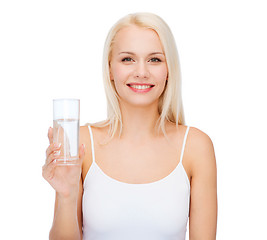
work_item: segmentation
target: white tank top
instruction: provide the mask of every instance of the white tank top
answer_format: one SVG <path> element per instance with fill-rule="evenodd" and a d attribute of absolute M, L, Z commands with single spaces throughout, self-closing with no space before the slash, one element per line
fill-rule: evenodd
<path fill-rule="evenodd" d="M 187 136 L 189 129 L 188 125 L 184 138 L 179 163 L 173 171 L 167 176 L 162 179 L 151 183 L 137 184 L 126 183 L 114 179 L 105 174 L 95 162 L 94 145 L 91 127 L 89 125 L 89 129 L 91 140 L 92 154 L 93 162 L 85 178 L 83 186 L 84 189 L 82 207 L 83 211 L 83 240 L 184 240 L 185 238 L 189 212 L 190 194 L 190 183 L 187 175 L 182 163 L 183 155 Z"/>

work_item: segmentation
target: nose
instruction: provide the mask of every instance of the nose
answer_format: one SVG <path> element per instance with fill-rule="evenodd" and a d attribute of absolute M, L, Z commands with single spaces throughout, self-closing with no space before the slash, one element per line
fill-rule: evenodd
<path fill-rule="evenodd" d="M 147 66 L 145 61 L 141 61 L 137 63 L 136 64 L 134 73 L 134 77 L 137 78 L 149 78 L 150 74 L 149 71 L 148 66 Z"/>

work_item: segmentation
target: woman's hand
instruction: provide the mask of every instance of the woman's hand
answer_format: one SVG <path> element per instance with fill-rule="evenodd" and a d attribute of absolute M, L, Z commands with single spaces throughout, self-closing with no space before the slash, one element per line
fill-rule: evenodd
<path fill-rule="evenodd" d="M 42 168 L 42 175 L 55 190 L 59 197 L 67 198 L 72 197 L 77 197 L 79 189 L 79 183 L 81 176 L 81 167 L 82 163 L 85 153 L 85 148 L 83 143 L 79 149 L 79 159 L 78 164 L 74 165 L 70 165 L 62 166 L 56 161 L 59 157 L 56 152 L 60 150 L 61 147 L 53 143 L 53 129 L 50 127 L 48 131 L 48 136 L 50 144 L 46 151 L 46 161 Z"/>

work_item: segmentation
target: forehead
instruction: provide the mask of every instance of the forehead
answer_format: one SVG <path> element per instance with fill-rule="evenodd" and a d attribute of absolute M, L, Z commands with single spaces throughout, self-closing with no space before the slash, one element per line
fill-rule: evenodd
<path fill-rule="evenodd" d="M 116 35 L 114 41 L 114 46 L 113 44 L 114 51 L 128 51 L 139 52 L 139 50 L 146 50 L 147 52 L 152 51 L 152 52 L 157 51 L 163 51 L 162 45 L 157 33 L 154 30 L 140 27 L 136 26 L 129 26 L 121 29 Z"/>

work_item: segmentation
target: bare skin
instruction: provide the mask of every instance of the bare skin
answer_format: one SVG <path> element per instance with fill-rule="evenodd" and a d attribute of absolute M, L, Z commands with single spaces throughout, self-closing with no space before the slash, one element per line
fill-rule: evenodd
<path fill-rule="evenodd" d="M 158 109 L 159 98 L 164 89 L 167 79 L 167 72 L 166 61 L 161 44 L 157 35 L 151 30 L 131 26 L 120 31 L 115 38 L 110 70 L 111 78 L 120 97 L 120 105 L 123 122 L 123 132 L 120 139 L 116 133 L 114 139 L 104 146 L 100 144 L 107 136 L 108 128 L 92 128 L 94 139 L 96 162 L 105 174 L 119 181 L 136 184 L 153 182 L 162 179 L 172 172 L 179 162 L 183 139 L 187 127 L 181 124 L 177 129 L 173 123 L 166 122 L 166 131 L 170 141 L 168 142 L 163 134 L 156 134 L 155 123 L 159 116 Z M 189 180 L 191 188 L 189 227 L 190 240 L 216 240 L 217 205 L 216 159 L 212 142 L 208 136 L 197 128 L 191 127 L 188 135 L 184 153 L 183 164 Z M 82 239 L 82 210 L 83 182 L 92 163 L 92 151 L 88 127 L 84 126 L 80 128 L 80 143 L 85 144 L 85 151 L 80 147 L 80 168 L 56 171 L 57 166 L 54 162 L 55 157 L 52 153 L 55 149 L 50 146 L 47 152 L 47 159 L 43 169 L 43 175 L 56 191 L 55 215 L 50 234 L 50 239 L 71 239 Z M 149 92 L 143 93 L 134 91 L 128 84 L 154 84 Z M 67 181 L 63 181 L 59 177 L 72 178 Z M 51 180 L 51 171 L 55 171 L 54 179 Z M 52 142 L 52 131 L 50 130 L 48 136 Z M 67 234 L 63 233 L 67 228 Z"/>
<path fill-rule="evenodd" d="M 48 136 L 50 144 L 46 151 L 47 158 L 42 170 L 43 170 L 43 176 L 54 189 L 56 193 L 54 216 L 53 225 L 50 232 L 49 239 L 82 239 L 82 228 L 81 201 L 80 197 L 82 192 L 81 177 L 81 168 L 85 153 L 85 149 L 84 145 L 81 145 L 79 151 L 79 163 L 74 166 L 57 166 L 57 160 L 58 156 L 54 153 L 61 149 L 53 143 L 53 131 L 51 127 L 48 132 Z"/>
<path fill-rule="evenodd" d="M 181 151 L 183 138 L 186 130 L 186 126 L 180 124 L 177 130 L 174 125 L 170 123 L 167 131 L 170 139 L 171 145 L 163 135 L 157 138 L 145 139 L 141 141 L 133 143 L 130 139 L 115 139 L 110 144 L 103 146 L 100 143 L 106 135 L 108 129 L 92 128 L 94 143 L 96 162 L 105 174 L 119 181 L 129 183 L 148 183 L 160 180 L 170 174 L 178 164 Z M 202 131 L 194 127 L 190 127 L 184 152 L 183 161 L 183 165 L 189 179 L 191 190 L 189 224 L 189 240 L 208 239 L 212 240 L 216 239 L 217 213 L 217 198 L 216 163 L 213 145 L 211 139 Z M 84 127 L 83 132 L 87 141 L 86 153 L 83 164 L 82 179 L 84 180 L 87 173 L 92 163 L 92 156 L 90 139 L 88 128 Z M 138 154 L 141 152 L 146 154 Z"/>

